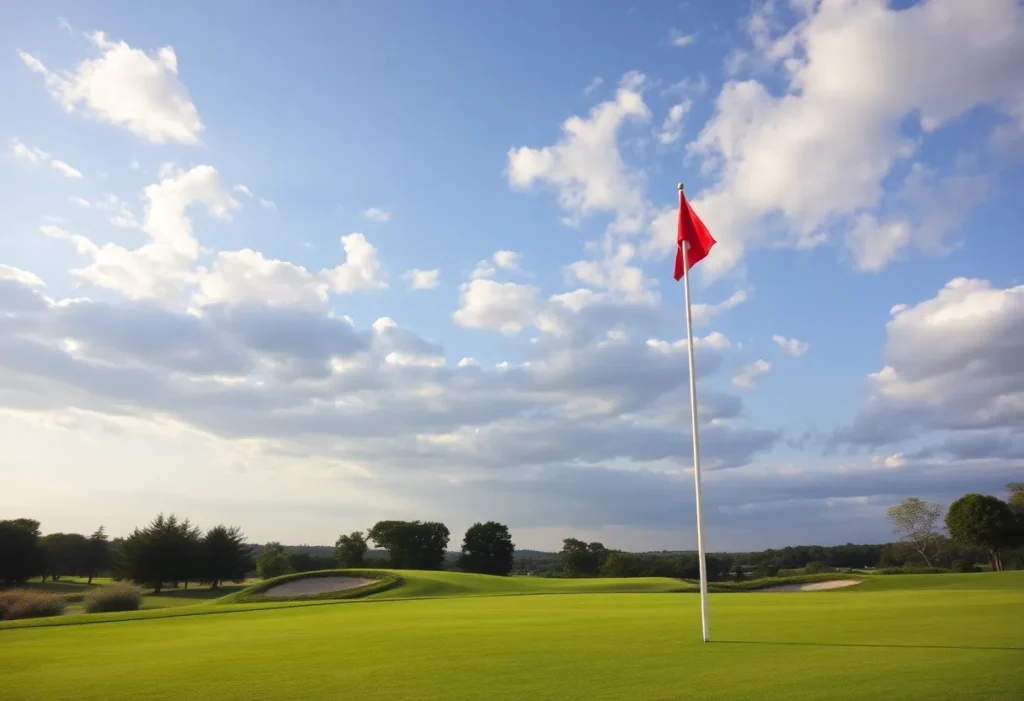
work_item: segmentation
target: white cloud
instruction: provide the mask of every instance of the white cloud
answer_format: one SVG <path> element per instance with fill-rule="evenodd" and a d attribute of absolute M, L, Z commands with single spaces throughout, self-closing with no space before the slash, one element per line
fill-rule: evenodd
<path fill-rule="evenodd" d="M 276 210 L 277 206 L 275 202 L 271 200 L 263 198 L 260 198 L 259 201 L 260 205 L 266 209 L 271 210 Z"/>
<path fill-rule="evenodd" d="M 370 207 L 362 212 L 363 217 L 371 221 L 383 223 L 390 221 L 391 217 L 391 213 L 382 209 L 375 207 Z"/>
<path fill-rule="evenodd" d="M 115 196 L 109 195 L 96 207 L 106 209 L 119 208 L 112 221 L 119 226 L 139 226 L 152 240 L 138 249 L 130 250 L 113 243 L 102 245 L 76 243 L 76 249 L 93 259 L 89 266 L 71 271 L 79 279 L 117 292 L 131 299 L 148 299 L 171 301 L 180 295 L 190 278 L 192 266 L 199 254 L 199 245 L 192 231 L 192 222 L 185 212 L 192 204 L 202 203 L 212 217 L 227 219 L 240 207 L 221 182 L 215 169 L 209 166 L 198 166 L 188 171 L 166 172 L 166 177 L 158 183 L 147 186 L 143 193 L 146 203 L 143 221 L 140 226 L 130 211 Z"/>
<path fill-rule="evenodd" d="M 596 77 L 590 81 L 590 82 L 583 90 L 584 95 L 589 95 L 601 87 L 604 83 L 604 77 Z"/>
<path fill-rule="evenodd" d="M 178 78 L 177 57 L 172 47 L 164 47 L 153 53 L 130 47 L 126 42 L 109 42 L 102 31 L 88 35 L 101 54 L 97 58 L 83 60 L 73 71 L 52 72 L 39 60 L 23 51 L 19 54 L 28 68 L 44 76 L 51 95 L 70 113 L 80 107 L 101 120 L 126 128 L 141 138 L 154 143 L 178 142 L 184 144 L 199 144 L 199 134 L 204 128 L 188 91 Z"/>
<path fill-rule="evenodd" d="M 499 250 L 493 254 L 493 261 L 498 268 L 509 270 L 519 270 L 519 261 L 521 257 L 521 253 L 508 250 Z"/>
<path fill-rule="evenodd" d="M 1019 431 L 1024 427 L 1024 366 L 1020 361 L 1020 348 L 1024 346 L 1024 285 L 999 290 L 983 280 L 953 279 L 935 296 L 914 306 L 894 305 L 884 348 L 885 366 L 868 376 L 870 397 L 845 437 L 855 442 L 882 444 L 926 430 L 1007 429 Z"/>
<path fill-rule="evenodd" d="M 326 272 L 327 278 L 333 291 L 343 293 L 362 291 L 370 291 L 387 288 L 387 284 L 377 277 L 381 274 L 378 250 L 368 242 L 362 233 L 352 233 L 341 237 L 341 242 L 346 258 L 344 263 Z"/>
<path fill-rule="evenodd" d="M 11 154 L 17 159 L 35 165 L 47 161 L 50 157 L 48 153 L 37 148 L 30 148 L 17 139 L 12 139 L 10 146 Z"/>
<path fill-rule="evenodd" d="M 809 344 L 794 338 L 787 338 L 780 335 L 773 335 L 772 340 L 791 356 L 796 357 L 802 356 L 809 348 Z"/>
<path fill-rule="evenodd" d="M 659 142 L 664 145 L 670 145 L 676 143 L 682 136 L 685 115 L 689 112 L 692 107 L 692 100 L 685 100 L 684 102 L 673 105 L 670 109 L 657 136 Z"/>
<path fill-rule="evenodd" d="M 654 281 L 645 276 L 643 269 L 629 264 L 633 261 L 636 252 L 633 245 L 626 243 L 613 244 L 609 241 L 605 241 L 604 256 L 601 260 L 585 260 L 573 262 L 566 267 L 565 271 L 568 278 L 586 285 L 607 289 L 613 292 L 621 293 L 627 301 L 636 302 L 655 303 L 659 296 L 650 289 Z"/>
<path fill-rule="evenodd" d="M 410 282 L 411 289 L 416 290 L 426 290 L 436 288 L 439 284 L 439 269 L 426 270 L 418 269 L 411 269 L 403 273 L 402 277 Z"/>
<path fill-rule="evenodd" d="M 796 247 L 833 222 L 877 206 L 883 198 L 883 183 L 896 164 L 912 155 L 917 146 L 901 131 L 904 118 L 917 114 L 926 135 L 975 106 L 990 105 L 1002 110 L 1020 92 L 1018 75 L 1024 70 L 1024 12 L 1014 0 L 997 0 L 979 5 L 953 0 L 928 0 L 906 9 L 892 9 L 882 0 L 857 2 L 825 2 L 808 6 L 808 15 L 787 33 L 775 39 L 769 20 L 752 27 L 756 52 L 771 66 L 781 64 L 788 85 L 779 96 L 755 80 L 727 82 L 716 100 L 716 112 L 689 149 L 705 158 L 704 169 L 718 175 L 716 184 L 692 203 L 720 242 L 704 269 L 713 276 L 734 265 L 748 246 L 762 244 L 778 233 L 760 220 L 778 212 L 788 225 L 787 241 Z M 896 247 L 884 229 L 870 237 L 865 229 L 858 232 L 881 248 L 853 238 L 866 266 L 880 265 Z M 662 232 L 657 239 L 666 251 L 673 245 Z"/>
<path fill-rule="evenodd" d="M 888 468 L 901 468 L 906 466 L 907 462 L 906 458 L 903 453 L 898 452 L 888 455 L 876 455 L 871 457 L 871 463 L 876 466 Z"/>
<path fill-rule="evenodd" d="M 770 372 L 772 368 L 771 364 L 761 359 L 743 366 L 732 375 L 731 381 L 734 386 L 745 389 L 752 389 L 756 388 L 760 377 Z"/>
<path fill-rule="evenodd" d="M 627 120 L 648 121 L 650 114 L 642 95 L 644 75 L 632 72 L 623 78 L 613 100 L 603 102 L 592 109 L 586 118 L 577 116 L 567 119 L 562 126 L 562 138 L 554 145 L 540 148 L 520 147 L 509 150 L 507 173 L 510 185 L 515 189 L 526 190 L 538 182 L 547 182 L 557 188 L 559 205 L 568 213 L 568 222 L 575 223 L 596 212 L 613 211 L 618 215 L 613 228 L 621 230 L 639 230 L 643 225 L 645 210 L 643 173 L 627 167 L 619 151 L 617 137 L 621 127 Z"/>
<path fill-rule="evenodd" d="M 743 290 L 738 290 L 725 300 L 717 304 L 708 304 L 704 303 L 691 305 L 691 315 L 695 324 L 700 324 L 707 323 L 711 318 L 724 311 L 731 309 L 748 300 L 748 294 Z"/>
<path fill-rule="evenodd" d="M 69 201 L 78 206 L 82 208 L 88 209 L 92 207 L 92 204 L 87 200 L 81 197 L 77 196 L 73 196 L 69 198 Z"/>
<path fill-rule="evenodd" d="M 854 267 L 858 270 L 876 273 L 893 261 L 911 241 L 911 226 L 904 221 L 879 222 L 874 215 L 862 214 L 857 219 L 852 229 L 846 234 L 846 245 L 854 259 Z"/>
<path fill-rule="evenodd" d="M 0 264 L 0 280 L 10 280 L 31 288 L 45 288 L 46 286 L 43 280 L 34 273 L 4 264 Z"/>
<path fill-rule="evenodd" d="M 201 271 L 197 276 L 197 289 L 192 301 L 198 305 L 255 303 L 275 306 L 298 305 L 320 305 L 327 301 L 329 285 L 323 276 L 314 275 L 304 268 L 285 261 L 264 258 L 261 253 L 248 249 L 237 251 L 219 252 L 210 271 Z"/>
<path fill-rule="evenodd" d="M 484 260 L 478 262 L 470 276 L 473 280 L 493 277 L 496 272 L 496 268 L 491 265 L 489 261 Z"/>
<path fill-rule="evenodd" d="M 10 146 L 11 153 L 14 158 L 33 165 L 49 162 L 52 168 L 68 178 L 73 179 L 81 179 L 83 176 L 81 172 L 63 161 L 52 159 L 50 154 L 38 148 L 30 148 L 18 139 L 12 139 Z"/>
<path fill-rule="evenodd" d="M 64 162 L 55 159 L 50 162 L 52 167 L 66 177 L 70 179 L 81 179 L 83 176 L 81 172 Z"/>
<path fill-rule="evenodd" d="M 536 287 L 511 283 L 501 283 L 487 279 L 477 279 L 461 285 L 460 308 L 453 313 L 453 320 L 456 325 L 468 328 L 495 330 L 507 335 L 514 335 L 530 324 L 536 311 L 538 291 Z"/>
<path fill-rule="evenodd" d="M 677 47 L 683 47 L 691 45 L 696 40 L 696 33 L 686 34 L 676 28 L 670 29 L 669 40 L 672 46 Z"/>
<path fill-rule="evenodd" d="M 253 196 L 251 191 L 248 187 L 243 184 L 235 184 L 232 189 L 235 192 L 243 195 L 249 197 Z"/>

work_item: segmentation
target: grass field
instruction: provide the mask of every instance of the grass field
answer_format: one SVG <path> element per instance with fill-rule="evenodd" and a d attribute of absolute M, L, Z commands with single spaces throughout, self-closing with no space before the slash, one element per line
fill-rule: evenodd
<path fill-rule="evenodd" d="M 674 580 L 580 580 L 506 579 L 423 572 L 404 574 L 402 586 L 357 601 L 233 606 L 214 602 L 120 615 L 128 619 L 96 625 L 75 624 L 96 617 L 68 616 L 41 627 L 0 626 L 0 675 L 4 699 L 249 699 L 253 698 L 466 699 L 864 699 L 1018 699 L 1024 679 L 1024 572 L 871 577 L 856 587 L 826 592 L 713 594 L 710 601 L 713 643 L 700 644 L 697 598 L 689 594 L 664 593 L 680 585 Z"/>

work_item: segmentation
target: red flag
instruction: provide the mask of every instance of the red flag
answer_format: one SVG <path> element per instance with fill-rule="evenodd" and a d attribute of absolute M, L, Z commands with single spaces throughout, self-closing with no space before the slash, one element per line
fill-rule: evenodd
<path fill-rule="evenodd" d="M 679 215 L 678 220 L 677 247 L 674 275 L 675 280 L 680 280 L 684 276 L 683 247 L 684 242 L 690 243 L 687 252 L 687 262 L 690 268 L 705 258 L 716 241 L 689 204 L 682 190 L 680 189 Z"/>

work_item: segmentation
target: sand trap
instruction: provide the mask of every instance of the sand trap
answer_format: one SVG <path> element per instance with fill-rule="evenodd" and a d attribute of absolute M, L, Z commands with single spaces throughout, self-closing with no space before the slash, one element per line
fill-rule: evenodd
<path fill-rule="evenodd" d="M 371 583 L 376 580 L 363 578 L 349 577 L 311 577 L 288 582 L 275 586 L 263 593 L 264 597 L 292 597 L 325 593 L 348 590 Z"/>
<path fill-rule="evenodd" d="M 765 588 L 757 591 L 769 593 L 806 591 L 819 591 L 847 587 L 859 584 L 861 580 L 833 580 L 829 581 L 825 581 L 797 584 L 788 584 Z"/>

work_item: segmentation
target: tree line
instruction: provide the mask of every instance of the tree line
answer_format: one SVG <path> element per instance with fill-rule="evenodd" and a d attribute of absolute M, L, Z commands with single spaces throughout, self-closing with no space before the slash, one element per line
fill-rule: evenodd
<path fill-rule="evenodd" d="M 109 540 L 102 526 L 90 536 L 57 533 L 41 536 L 39 522 L 31 519 L 0 520 L 0 584 L 16 584 L 38 577 L 56 580 L 68 575 L 92 578 L 102 574 L 143 585 L 158 593 L 167 585 L 188 587 L 191 581 L 216 588 L 227 582 L 240 582 L 252 575 L 268 578 L 288 573 L 340 567 L 355 568 L 367 565 L 368 541 L 387 552 L 387 558 L 374 561 L 377 567 L 401 569 L 446 569 L 450 532 L 443 523 L 412 521 L 380 521 L 364 534 L 360 531 L 339 536 L 332 557 L 287 551 L 280 543 L 269 543 L 261 547 L 251 545 L 239 528 L 219 525 L 204 532 L 187 519 L 160 514 L 144 527 L 134 529 L 127 537 Z M 507 576 L 512 569 L 515 548 L 507 526 L 496 522 L 476 523 L 466 533 L 456 566 L 463 571 Z"/>
<path fill-rule="evenodd" d="M 1011 566 L 1024 566 L 1020 562 L 1022 556 L 1017 550 L 1024 549 L 1024 483 L 1015 483 L 1005 486 L 1010 496 L 1005 502 L 994 496 L 970 493 L 953 502 L 946 511 L 943 523 L 953 543 L 983 551 L 987 557 L 992 571 L 1006 570 L 1008 552 Z M 928 566 L 932 566 L 941 555 L 947 540 L 940 531 L 938 524 L 944 509 L 940 504 L 927 503 L 917 497 L 911 497 L 888 509 L 887 514 L 895 533 L 901 536 L 903 542 Z"/>
<path fill-rule="evenodd" d="M 254 574 L 267 578 L 292 572 L 363 567 L 434 570 L 449 569 L 496 575 L 520 574 L 579 577 L 631 577 L 658 576 L 692 579 L 699 577 L 699 560 L 693 552 L 630 553 L 606 548 L 602 543 L 567 538 L 560 553 L 517 553 L 507 526 L 493 521 L 475 524 L 466 531 L 460 552 L 449 553 L 450 530 L 441 522 L 384 520 L 365 530 L 340 535 L 333 548 L 294 548 L 275 542 L 259 546 L 250 545 L 239 528 L 219 525 L 204 532 L 188 520 L 162 514 L 124 538 L 109 539 L 102 525 L 90 535 L 59 533 L 40 535 L 40 522 L 30 519 L 0 520 L 0 584 L 21 583 L 31 578 L 94 577 L 102 574 L 142 584 L 159 592 L 163 586 L 202 583 L 216 588 L 226 582 L 239 582 Z M 796 546 L 757 552 L 708 554 L 706 561 L 710 580 L 775 575 L 786 570 L 855 569 L 918 566 L 969 570 L 986 561 L 991 569 L 1024 568 L 1024 483 L 1010 483 L 1008 500 L 980 494 L 966 494 L 950 506 L 943 521 L 948 536 L 941 532 L 942 507 L 912 497 L 889 509 L 887 515 L 901 541 L 876 545 Z M 370 553 L 371 541 L 380 552 Z"/>

